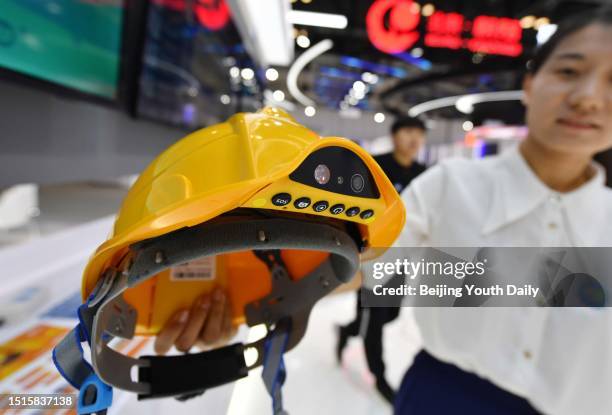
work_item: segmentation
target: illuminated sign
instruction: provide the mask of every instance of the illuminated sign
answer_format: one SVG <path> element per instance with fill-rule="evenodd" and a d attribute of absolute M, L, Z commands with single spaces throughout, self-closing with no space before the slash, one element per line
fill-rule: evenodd
<path fill-rule="evenodd" d="M 410 0 L 406 1 L 396 0 L 378 0 L 373 3 L 368 12 L 366 18 L 366 28 L 371 42 L 381 51 L 392 54 L 402 52 L 414 45 L 420 36 L 417 30 L 420 20 L 420 13 L 415 3 Z M 385 17 L 389 12 L 389 28 L 385 27 Z"/>
<path fill-rule="evenodd" d="M 193 7 L 194 14 L 201 25 L 212 31 L 216 31 L 222 29 L 228 23 L 230 16 L 229 9 L 225 1 L 226 0 L 197 0 L 193 1 L 183 0 L 154 0 L 154 3 L 177 11 L 183 11 L 188 7 Z"/>
<path fill-rule="evenodd" d="M 426 18 L 424 40 L 425 45 L 432 48 L 443 48 L 456 50 L 465 49 L 475 52 L 515 57 L 521 55 L 523 48 L 521 43 L 523 30 L 518 19 L 480 15 L 472 21 L 465 18 L 461 13 L 437 11 L 430 16 Z M 412 0 L 376 0 L 369 9 L 366 18 L 366 27 L 369 39 L 376 48 L 386 53 L 395 54 L 404 52 L 415 44 L 421 36 L 418 28 L 421 21 L 420 6 Z"/>

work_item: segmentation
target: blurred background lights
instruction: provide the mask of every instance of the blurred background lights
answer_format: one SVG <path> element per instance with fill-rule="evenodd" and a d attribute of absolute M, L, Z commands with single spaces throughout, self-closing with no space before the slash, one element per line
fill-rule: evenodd
<path fill-rule="evenodd" d="M 312 106 L 307 106 L 304 111 L 305 115 L 309 117 L 313 117 L 316 113 L 316 111 L 314 107 Z"/>
<path fill-rule="evenodd" d="M 283 91 L 281 90 L 277 90 L 273 92 L 273 96 L 274 100 L 280 102 L 284 101 L 285 97 L 285 95 Z"/>
<path fill-rule="evenodd" d="M 523 29 L 529 29 L 533 28 L 534 25 L 536 20 L 535 16 L 530 15 L 524 17 L 520 19 L 520 24 Z"/>
<path fill-rule="evenodd" d="M 230 96 L 226 94 L 224 94 L 220 96 L 220 102 L 225 105 L 226 105 L 230 104 L 231 100 Z"/>
<path fill-rule="evenodd" d="M 308 48 L 310 45 L 310 40 L 307 36 L 303 35 L 299 35 L 296 40 L 296 41 L 298 45 L 299 46 L 303 48 Z"/>
<path fill-rule="evenodd" d="M 250 68 L 243 68 L 240 73 L 243 79 L 248 80 L 252 80 L 254 77 L 254 71 Z"/>
<path fill-rule="evenodd" d="M 541 26 L 537 34 L 537 41 L 538 45 L 540 45 L 547 42 L 557 30 L 557 25 L 553 24 L 549 24 L 547 25 Z"/>
<path fill-rule="evenodd" d="M 377 123 L 383 123 L 385 120 L 385 116 L 383 113 L 379 112 L 374 115 L 374 121 Z"/>
<path fill-rule="evenodd" d="M 279 75 L 277 70 L 273 68 L 268 68 L 265 73 L 266 79 L 269 81 L 275 81 L 278 79 Z"/>
<path fill-rule="evenodd" d="M 463 130 L 467 132 L 473 130 L 474 126 L 474 124 L 470 121 L 465 121 L 462 126 Z"/>
<path fill-rule="evenodd" d="M 435 8 L 434 5 L 430 4 L 427 4 L 423 6 L 421 10 L 423 16 L 429 17 L 430 16 L 435 12 Z"/>
<path fill-rule="evenodd" d="M 357 92 L 361 93 L 365 93 L 366 87 L 366 85 L 361 81 L 355 81 L 353 85 L 353 89 Z"/>
<path fill-rule="evenodd" d="M 412 49 L 411 54 L 414 57 L 418 58 L 422 57 L 424 52 L 422 48 L 417 47 L 417 48 Z"/>
<path fill-rule="evenodd" d="M 550 19 L 546 18 L 547 17 L 543 17 L 537 19 L 534 24 L 534 28 L 539 31 L 542 27 L 550 24 Z"/>
<path fill-rule="evenodd" d="M 240 76 L 240 70 L 239 68 L 234 66 L 230 68 L 229 73 L 232 78 L 236 78 Z"/>

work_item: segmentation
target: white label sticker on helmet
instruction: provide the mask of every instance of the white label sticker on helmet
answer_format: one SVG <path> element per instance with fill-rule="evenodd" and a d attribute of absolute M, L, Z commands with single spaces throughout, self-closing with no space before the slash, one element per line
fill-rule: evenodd
<path fill-rule="evenodd" d="M 170 279 L 172 281 L 192 281 L 213 280 L 215 277 L 215 256 L 209 256 L 176 266 L 171 268 Z"/>

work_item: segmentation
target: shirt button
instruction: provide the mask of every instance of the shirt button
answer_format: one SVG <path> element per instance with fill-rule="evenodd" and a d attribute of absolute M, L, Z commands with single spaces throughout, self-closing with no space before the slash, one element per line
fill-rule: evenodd
<path fill-rule="evenodd" d="M 527 350 L 524 350 L 523 353 L 524 358 L 529 360 L 530 359 L 532 358 L 532 354 L 531 351 Z"/>
<path fill-rule="evenodd" d="M 553 222 L 552 222 L 548 224 L 548 228 L 552 230 L 558 229 L 557 228 L 557 224 Z"/>
<path fill-rule="evenodd" d="M 550 196 L 550 200 L 553 202 L 557 203 L 561 202 L 561 196 L 558 194 L 553 194 Z"/>

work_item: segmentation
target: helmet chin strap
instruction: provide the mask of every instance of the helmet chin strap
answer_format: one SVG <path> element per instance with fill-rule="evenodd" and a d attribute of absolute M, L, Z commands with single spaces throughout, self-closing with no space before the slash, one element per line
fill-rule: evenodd
<path fill-rule="evenodd" d="M 249 370 L 264 364 L 263 380 L 273 399 L 274 414 L 283 414 L 281 388 L 285 378 L 283 353 L 297 345 L 305 332 L 310 311 L 316 302 L 343 282 L 350 280 L 357 271 L 359 262 L 358 249 L 354 241 L 343 231 L 325 224 L 304 223 L 297 220 L 274 218 L 244 222 L 208 224 L 179 230 L 132 246 L 133 256 L 129 266 L 125 270 L 108 269 L 86 302 L 79 309 L 80 324 L 68 334 L 54 350 L 54 361 L 61 374 L 74 386 L 80 390 L 79 413 L 91 413 L 105 410 L 112 402 L 112 386 L 138 393 L 139 399 L 174 396 L 196 395 L 209 388 L 234 381 L 247 375 Z M 255 342 L 245 345 L 238 343 L 210 351 L 176 356 L 144 356 L 133 358 L 114 351 L 108 344 L 112 337 L 133 338 L 137 319 L 136 310 L 123 300 L 123 291 L 150 278 L 166 268 L 205 256 L 253 249 L 271 271 L 272 289 L 268 295 L 246 306 L 245 313 L 248 326 L 264 324 L 270 329 L 267 336 Z M 292 280 L 280 256 L 280 248 L 326 251 L 330 254 L 316 269 L 298 280 Z M 92 367 L 83 357 L 81 344 L 84 340 L 90 344 Z M 257 360 L 248 366 L 243 353 L 249 349 L 257 350 Z M 135 379 L 132 369 L 136 369 Z"/>

